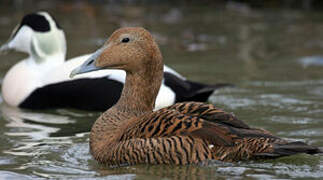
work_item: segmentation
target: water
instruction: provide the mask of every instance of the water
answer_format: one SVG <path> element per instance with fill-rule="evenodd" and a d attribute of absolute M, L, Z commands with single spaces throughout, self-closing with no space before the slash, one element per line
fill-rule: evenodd
<path fill-rule="evenodd" d="M 323 13 L 285 9 L 272 9 L 256 10 L 249 7 L 189 4 L 161 4 L 138 5 L 102 4 L 100 0 L 92 4 L 84 2 L 35 1 L 31 4 L 15 1 L 17 3 L 8 6 L 0 5 L 0 44 L 4 43 L 14 27 L 25 13 L 41 9 L 50 11 L 54 15 L 66 32 L 69 58 L 91 52 L 98 48 L 111 33 L 120 26 L 144 26 L 152 32 L 160 45 L 166 63 L 190 79 L 207 83 L 228 82 L 236 84 L 237 88 L 225 89 L 214 93 L 210 101 L 228 112 L 233 112 L 241 119 L 252 126 L 266 129 L 286 139 L 304 141 L 310 144 L 323 147 L 323 68 L 322 64 L 323 46 Z M 308 179 L 323 178 L 323 156 L 300 155 L 265 161 L 230 163 L 215 162 L 208 166 L 150 166 L 144 165 L 111 169 L 98 165 L 89 154 L 89 129 L 100 113 L 64 109 L 40 111 L 30 111 L 13 108 L 2 103 L 0 107 L 1 111 L 0 122 L 0 177 L 6 179 L 153 179 L 291 179 Z M 14 63 L 26 56 L 20 53 L 11 53 L 1 57 L 0 78 Z"/>

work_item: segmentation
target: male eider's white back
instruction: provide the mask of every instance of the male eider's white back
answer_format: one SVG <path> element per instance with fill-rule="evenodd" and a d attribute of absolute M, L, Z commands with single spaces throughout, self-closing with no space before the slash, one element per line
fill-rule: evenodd
<path fill-rule="evenodd" d="M 84 61 L 88 59 L 92 54 L 88 54 L 82 56 L 71 59 L 54 69 L 50 72 L 51 76 L 48 77 L 47 80 L 46 84 L 56 83 L 64 81 L 69 81 L 77 79 L 90 78 L 94 79 L 104 77 L 120 82 L 125 83 L 125 79 L 126 75 L 125 71 L 121 70 L 105 69 L 107 70 L 95 71 L 90 73 L 82 74 L 71 79 L 70 76 L 71 71 L 76 67 L 77 67 L 84 63 Z M 167 86 L 163 83 L 160 89 L 156 99 L 155 108 L 156 110 L 164 107 L 169 106 L 175 103 L 176 97 L 175 93 L 171 90 L 171 88 Z M 185 78 L 169 67 L 168 68 L 165 64 L 164 67 L 164 71 L 167 72 L 171 73 L 178 76 L 180 78 L 185 79 Z M 55 70 L 59 68 L 59 71 Z"/>

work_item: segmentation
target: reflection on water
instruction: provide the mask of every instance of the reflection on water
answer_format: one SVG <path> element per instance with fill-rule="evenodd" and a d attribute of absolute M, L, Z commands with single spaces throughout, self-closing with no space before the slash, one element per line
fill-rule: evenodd
<path fill-rule="evenodd" d="M 55 115 L 54 112 L 49 113 L 37 112 L 33 112 L 12 107 L 11 107 L 4 103 L 3 102 L 0 106 L 2 116 L 7 122 L 5 125 L 6 129 L 10 131 L 4 131 L 4 135 L 12 138 L 14 137 L 20 139 L 21 141 L 15 143 L 14 147 L 3 151 L 4 153 L 21 156 L 33 156 L 41 154 L 46 153 L 38 150 L 43 146 L 49 146 L 57 144 L 71 144 L 72 142 L 70 138 L 71 136 L 82 137 L 89 132 L 90 126 L 93 122 L 88 119 L 92 119 L 95 120 L 97 116 L 93 117 L 93 113 L 82 114 L 78 113 L 70 112 L 66 110 L 58 110 Z M 80 124 L 82 123 L 81 118 L 87 119 L 86 125 L 89 127 L 82 128 Z"/>
<path fill-rule="evenodd" d="M 51 134 L 56 132 L 60 130 L 60 128 L 50 127 L 49 124 L 70 124 L 76 122 L 70 118 L 66 116 L 51 114 L 31 112 L 24 111 L 20 109 L 8 106 L 6 103 L 2 103 L 0 107 L 2 115 L 9 123 L 5 126 L 11 128 L 20 128 L 19 132 L 9 132 L 5 135 L 14 136 L 23 136 L 31 138 L 33 140 L 38 140 L 48 138 Z"/>
<path fill-rule="evenodd" d="M 307 57 L 303 57 L 299 59 L 299 61 L 304 67 L 305 68 L 309 67 L 310 66 L 323 66 L 323 56 L 309 56 Z"/>
<path fill-rule="evenodd" d="M 91 125 L 100 114 L 96 112 L 74 112 L 70 110 L 66 110 L 60 109 L 50 112 L 36 112 L 30 111 L 8 106 L 5 102 L 0 105 L 0 108 L 3 118 L 8 121 L 7 127 L 19 129 L 17 132 L 9 132 L 5 134 L 12 136 L 24 136 L 29 138 L 33 140 L 39 140 L 51 137 L 51 138 L 76 135 L 80 136 L 79 133 L 88 132 L 90 129 L 89 123 Z"/>
<path fill-rule="evenodd" d="M 0 6 L 0 44 L 5 42 L 16 24 L 25 13 L 40 9 L 50 10 L 65 30 L 68 44 L 68 58 L 91 52 L 101 45 L 112 31 L 121 26 L 137 25 L 144 26 L 150 30 L 160 45 L 166 63 L 190 79 L 208 83 L 223 82 L 235 83 L 238 88 L 224 89 L 215 93 L 210 101 L 226 111 L 232 112 L 252 126 L 267 129 L 278 135 L 288 139 L 304 141 L 311 144 L 323 147 L 323 71 L 320 58 L 323 53 L 323 42 L 322 26 L 323 13 L 319 12 L 314 13 L 294 10 L 256 10 L 246 6 L 230 4 L 224 7 L 200 5 L 155 4 L 139 5 L 102 4 L 101 1 L 81 1 L 76 4 L 68 1 L 45 1 L 35 1 L 32 6 L 26 4 L 18 8 Z M 207 166 L 136 166 L 111 169 L 98 165 L 90 156 L 88 143 L 89 131 L 99 113 L 87 112 L 65 109 L 38 111 L 30 111 L 9 107 L 2 102 L 0 121 L 0 178 L 15 179 L 53 178 L 58 179 L 189 179 L 262 179 L 323 178 L 323 161 L 322 156 L 299 155 L 270 161 L 256 162 L 242 162 L 229 164 L 216 162 Z M 1 57 L 0 76 L 4 77 L 6 70 L 25 56 L 16 52 Z"/>

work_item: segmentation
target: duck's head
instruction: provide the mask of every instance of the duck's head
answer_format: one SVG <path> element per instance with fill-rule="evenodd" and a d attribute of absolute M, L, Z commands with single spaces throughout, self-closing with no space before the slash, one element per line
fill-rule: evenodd
<path fill-rule="evenodd" d="M 20 23 L 16 26 L 9 39 L 8 42 L 0 47 L 0 53 L 3 53 L 9 50 L 14 50 L 27 53 L 35 59 L 41 61 L 48 56 L 59 54 L 63 55 L 65 60 L 66 48 L 66 43 L 65 36 L 63 31 L 57 23 L 52 16 L 51 16 L 46 12 L 38 12 L 25 15 Z"/>
<path fill-rule="evenodd" d="M 160 51 L 157 45 L 152 36 L 148 31 L 143 28 L 139 27 L 132 27 L 128 28 L 122 28 L 115 31 L 100 49 L 95 52 L 92 56 L 79 67 L 73 70 L 70 76 L 72 77 L 75 75 L 98 70 L 105 69 L 119 69 L 124 70 L 128 73 L 139 72 L 146 69 L 142 66 L 151 66 L 151 68 L 157 68 L 162 69 L 162 59 Z M 156 69 L 150 69 L 153 71 Z"/>

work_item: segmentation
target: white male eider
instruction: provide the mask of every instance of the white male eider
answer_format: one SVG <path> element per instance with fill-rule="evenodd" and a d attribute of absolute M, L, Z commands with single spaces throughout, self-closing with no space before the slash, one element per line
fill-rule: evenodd
<path fill-rule="evenodd" d="M 91 55 L 85 55 L 65 61 L 66 49 L 66 42 L 64 32 L 55 20 L 47 12 L 39 12 L 25 15 L 22 20 L 14 30 L 8 42 L 0 47 L 1 52 L 11 49 L 30 54 L 28 58 L 22 60 L 11 68 L 5 75 L 2 85 L 2 97 L 7 104 L 23 108 L 34 109 L 57 108 L 73 108 L 87 110 L 106 110 L 116 103 L 120 96 L 125 80 L 125 72 L 121 70 L 106 70 L 88 73 L 73 79 L 69 78 L 70 71 L 81 64 Z M 155 108 L 157 109 L 174 104 L 175 102 L 188 101 L 206 101 L 215 89 L 229 85 L 231 84 L 225 84 L 207 85 L 187 80 L 169 67 L 164 66 L 164 79 L 156 100 Z"/>

